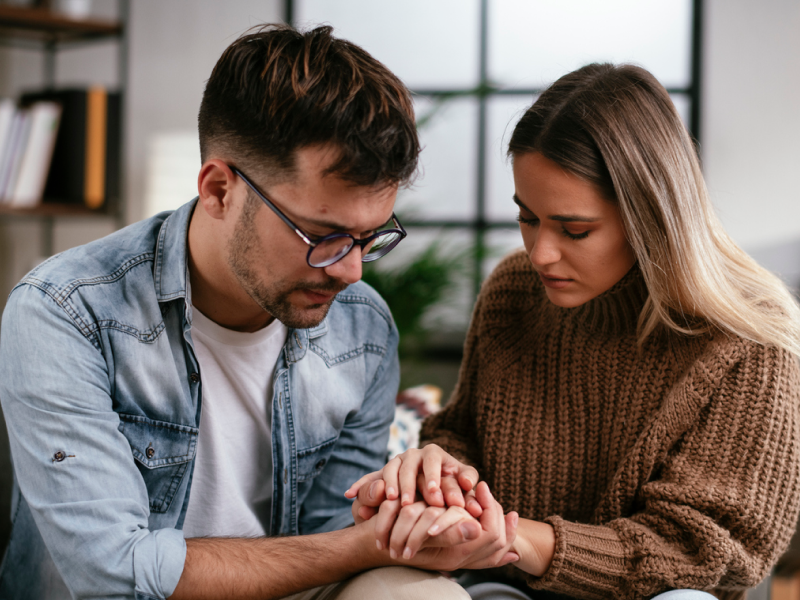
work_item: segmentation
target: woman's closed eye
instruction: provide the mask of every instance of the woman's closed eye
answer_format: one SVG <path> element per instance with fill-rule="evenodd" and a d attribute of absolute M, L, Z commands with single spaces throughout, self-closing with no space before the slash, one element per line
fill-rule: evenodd
<path fill-rule="evenodd" d="M 516 219 L 519 223 L 530 226 L 535 226 L 539 225 L 539 219 L 535 217 L 524 217 L 521 213 L 517 215 Z"/>
<path fill-rule="evenodd" d="M 563 227 L 562 230 L 563 235 L 570 239 L 575 240 L 579 240 L 587 238 L 589 235 L 590 231 L 588 230 L 580 232 L 573 232 L 569 231 L 566 227 Z"/>

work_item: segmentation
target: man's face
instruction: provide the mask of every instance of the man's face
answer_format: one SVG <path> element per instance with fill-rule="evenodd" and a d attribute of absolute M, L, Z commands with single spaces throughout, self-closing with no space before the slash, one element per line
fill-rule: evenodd
<path fill-rule="evenodd" d="M 243 197 L 243 207 L 227 246 L 227 262 L 234 276 L 248 296 L 264 310 L 291 328 L 308 328 L 319 324 L 327 314 L 336 294 L 361 278 L 361 252 L 357 246 L 341 260 L 325 268 L 312 268 L 305 261 L 310 247 L 239 179 L 237 184 Z M 349 233 L 358 239 L 369 235 L 390 220 L 397 192 L 396 186 L 377 188 L 355 186 L 332 175 L 323 176 L 324 171 L 337 156 L 329 147 L 314 147 L 298 150 L 296 158 L 296 171 L 289 180 L 271 185 L 256 173 L 246 174 L 286 216 L 308 235 L 318 237 L 337 232 Z"/>

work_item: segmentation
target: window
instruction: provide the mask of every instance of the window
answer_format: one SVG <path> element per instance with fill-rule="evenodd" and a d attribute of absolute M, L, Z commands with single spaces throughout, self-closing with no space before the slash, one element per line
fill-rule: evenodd
<path fill-rule="evenodd" d="M 359 44 L 397 74 L 414 93 L 422 143 L 421 175 L 412 189 L 401 191 L 396 208 L 410 235 L 391 256 L 395 261 L 422 249 L 439 237 L 454 245 L 471 245 L 477 249 L 471 273 L 459 293 L 436 316 L 444 330 L 464 331 L 480 283 L 505 252 L 522 245 L 514 215 L 512 170 L 505 156 L 506 145 L 517 119 L 543 89 L 560 76 L 591 61 L 634 62 L 650 70 L 669 90 L 677 108 L 696 138 L 699 127 L 699 72 L 701 0 L 411 0 L 379 3 L 374 0 L 286 0 L 287 17 L 300 29 L 323 23 L 333 24 L 336 35 Z"/>

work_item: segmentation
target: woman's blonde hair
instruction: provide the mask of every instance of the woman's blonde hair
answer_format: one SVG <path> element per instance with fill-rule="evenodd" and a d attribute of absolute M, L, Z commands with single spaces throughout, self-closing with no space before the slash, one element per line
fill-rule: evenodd
<path fill-rule="evenodd" d="M 650 295 L 638 320 L 640 344 L 661 327 L 692 336 L 717 329 L 766 345 L 778 346 L 800 356 L 800 309 L 784 283 L 753 260 L 732 241 L 716 217 L 707 192 L 695 148 L 666 90 L 648 71 L 632 65 L 591 64 L 561 77 L 537 99 L 516 125 L 509 144 L 510 157 L 537 151 L 572 173 L 596 185 L 602 194 L 619 206 L 627 237 L 634 251 Z"/>

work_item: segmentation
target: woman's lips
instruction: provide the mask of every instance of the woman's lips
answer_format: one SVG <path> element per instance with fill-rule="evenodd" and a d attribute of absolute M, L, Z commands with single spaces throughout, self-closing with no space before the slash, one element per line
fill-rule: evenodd
<path fill-rule="evenodd" d="M 546 274 L 539 273 L 539 276 L 543 284 L 547 287 L 553 289 L 560 289 L 565 287 L 570 284 L 574 280 L 552 276 L 544 275 Z"/>

